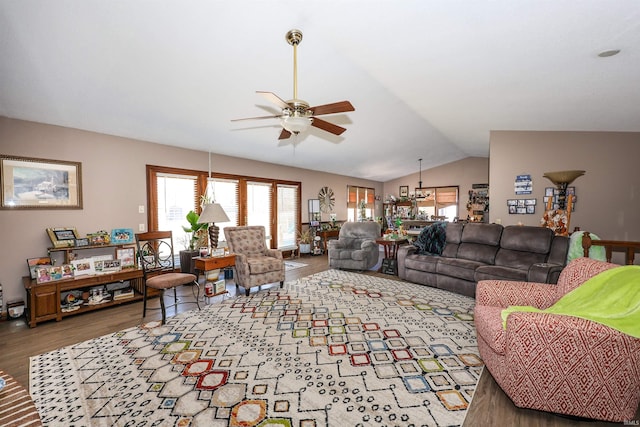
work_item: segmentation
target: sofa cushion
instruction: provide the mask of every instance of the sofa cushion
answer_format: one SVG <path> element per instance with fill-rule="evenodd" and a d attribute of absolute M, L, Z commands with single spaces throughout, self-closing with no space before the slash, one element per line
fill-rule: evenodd
<path fill-rule="evenodd" d="M 463 227 L 461 239 L 461 243 L 475 243 L 493 246 L 499 246 L 501 235 L 503 231 L 503 226 L 499 224 L 469 223 Z"/>
<path fill-rule="evenodd" d="M 471 260 L 456 258 L 449 258 L 439 257 L 436 266 L 436 273 L 463 279 L 469 281 L 474 281 L 474 275 L 476 268 L 486 265 L 481 262 Z"/>
<path fill-rule="evenodd" d="M 539 253 L 516 250 L 512 250 L 501 248 L 497 251 L 494 264 L 498 266 L 507 266 L 523 270 L 527 271 L 531 265 L 538 263 L 545 263 L 547 257 L 545 253 Z"/>
<path fill-rule="evenodd" d="M 407 256 L 405 260 L 405 267 L 409 269 L 413 269 L 432 273 L 436 273 L 436 265 L 439 257 L 431 255 L 413 254 L 414 255 Z"/>
<path fill-rule="evenodd" d="M 554 234 L 549 228 L 534 226 L 508 226 L 503 229 L 500 241 L 500 248 L 509 249 L 517 251 L 524 251 L 542 254 L 546 255 L 549 251 Z"/>
<path fill-rule="evenodd" d="M 464 227 L 464 223 L 450 223 L 446 229 L 446 244 L 457 244 L 461 243 L 462 231 Z"/>
<path fill-rule="evenodd" d="M 476 268 L 474 279 L 477 283 L 482 280 L 499 280 L 520 281 L 527 282 L 528 270 L 526 269 L 515 268 L 506 266 L 492 265 L 487 265 Z"/>
<path fill-rule="evenodd" d="M 492 246 L 484 244 L 472 243 L 461 243 L 457 252 L 457 257 L 461 259 L 477 261 L 481 264 L 494 264 L 496 254 L 499 248 L 498 246 Z"/>

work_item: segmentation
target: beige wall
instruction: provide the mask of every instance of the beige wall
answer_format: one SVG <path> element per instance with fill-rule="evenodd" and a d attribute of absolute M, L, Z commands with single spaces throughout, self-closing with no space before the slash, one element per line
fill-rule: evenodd
<path fill-rule="evenodd" d="M 46 255 L 51 243 L 45 231 L 49 227 L 75 227 L 81 235 L 104 229 L 131 228 L 137 231 L 140 223 L 146 224 L 147 213 L 138 213 L 138 207 L 144 204 L 146 210 L 146 187 L 145 166 L 149 164 L 208 171 L 208 153 L 178 148 L 79 130 L 0 117 L 0 154 L 82 162 L 83 210 L 0 210 L 0 281 L 4 288 L 4 301 L 25 298 L 21 277 L 28 274 L 26 258 Z M 382 183 L 337 175 L 212 154 L 212 169 L 219 172 L 289 180 L 302 182 L 302 222 L 308 221 L 307 199 L 316 198 L 321 186 L 329 186 L 335 192 L 336 204 L 334 210 L 339 219 L 346 219 L 346 185 L 356 185 L 375 188 L 377 193 L 382 191 Z M 323 214 L 323 219 L 328 221 L 328 214 Z"/>
<path fill-rule="evenodd" d="M 427 170 L 423 170 L 421 174 L 423 187 L 442 186 L 459 186 L 459 197 L 458 216 L 463 219 L 467 216 L 466 206 L 468 199 L 468 191 L 472 188 L 472 184 L 489 183 L 489 159 L 478 157 L 470 157 Z M 384 183 L 383 192 L 383 200 L 390 194 L 398 198 L 400 186 L 408 185 L 410 193 L 413 193 L 415 189 L 419 185 L 420 177 L 419 164 L 417 160 L 414 165 L 410 165 L 413 170 L 415 165 L 416 172 L 400 178 Z"/>
<path fill-rule="evenodd" d="M 640 133 L 606 132 L 544 132 L 522 131 L 492 131 L 490 138 L 490 219 L 493 223 L 500 218 L 503 225 L 522 223 L 526 225 L 538 225 L 544 212 L 543 199 L 545 187 L 554 186 L 549 180 L 543 177 L 543 173 L 564 170 L 585 170 L 586 174 L 574 180 L 577 198 L 576 209 L 571 218 L 570 230 L 577 226 L 582 230 L 593 232 L 603 239 L 640 241 L 640 137 Z M 537 198 L 536 215 L 508 215 L 506 199 Z M 514 195 L 514 185 L 516 175 L 529 174 L 533 180 L 533 192 L 532 196 Z"/>

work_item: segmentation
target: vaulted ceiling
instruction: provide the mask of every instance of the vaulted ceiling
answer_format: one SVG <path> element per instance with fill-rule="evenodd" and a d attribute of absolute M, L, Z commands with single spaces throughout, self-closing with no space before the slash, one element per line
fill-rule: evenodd
<path fill-rule="evenodd" d="M 640 4 L 637 0 L 495 1 L 373 0 L 272 0 L 268 1 L 162 0 L 0 0 L 0 115 L 133 138 L 159 143 L 382 181 L 416 172 L 423 157 L 422 170 L 470 156 L 488 156 L 490 130 L 640 131 Z M 293 49 L 285 40 L 286 31 L 298 27 L 305 35 L 298 49 L 298 97 L 315 106 L 349 99 L 356 111 L 322 117 L 348 129 L 340 137 L 315 129 L 279 142 L 280 125 L 277 119 L 235 122 L 230 119 L 275 114 L 280 111 L 254 91 L 272 91 L 285 100 L 293 98 Z M 600 51 L 620 49 L 616 56 L 599 57 Z"/>

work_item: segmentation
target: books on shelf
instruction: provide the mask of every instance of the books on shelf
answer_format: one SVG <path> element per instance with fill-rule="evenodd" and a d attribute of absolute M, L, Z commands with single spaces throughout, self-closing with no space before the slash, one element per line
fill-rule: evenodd
<path fill-rule="evenodd" d="M 129 288 L 120 289 L 113 291 L 113 299 L 114 301 L 126 299 L 134 297 L 134 292 L 133 288 L 129 287 Z"/>

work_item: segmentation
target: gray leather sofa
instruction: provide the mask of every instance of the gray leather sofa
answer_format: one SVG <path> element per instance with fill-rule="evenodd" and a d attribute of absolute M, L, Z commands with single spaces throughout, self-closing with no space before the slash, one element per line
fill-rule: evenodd
<path fill-rule="evenodd" d="M 547 283 L 556 283 L 560 273 L 566 264 L 569 241 L 567 237 L 557 236 L 548 228 L 529 226 L 504 226 L 497 224 L 469 223 L 449 223 L 446 227 L 446 241 L 441 255 L 420 254 L 414 245 L 403 245 L 398 250 L 398 276 L 404 280 L 435 287 L 474 297 L 476 284 L 480 280 L 490 279 Z"/>

